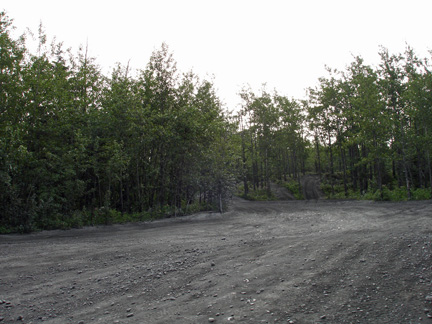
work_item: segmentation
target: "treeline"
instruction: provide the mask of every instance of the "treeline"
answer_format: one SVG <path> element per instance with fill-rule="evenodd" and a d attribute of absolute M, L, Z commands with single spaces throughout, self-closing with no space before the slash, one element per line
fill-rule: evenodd
<path fill-rule="evenodd" d="M 328 185 L 326 189 L 328 195 L 335 197 L 362 197 L 387 200 L 420 199 L 430 198 L 432 181 L 431 162 L 432 136 L 432 81 L 431 66 L 428 60 L 417 57 L 412 48 L 408 47 L 403 54 L 390 54 L 387 49 L 381 48 L 379 53 L 381 60 L 377 68 L 366 65 L 361 57 L 356 57 L 350 65 L 343 71 L 328 70 L 329 76 L 321 79 L 318 87 L 311 89 L 307 108 L 309 125 L 314 139 L 316 172 L 321 174 L 325 173 Z"/>
<path fill-rule="evenodd" d="M 0 17 L 0 232 L 58 228 L 181 214 L 208 208 L 222 209 L 225 199 L 230 193 L 234 180 L 230 163 L 231 149 L 230 138 L 235 129 L 224 113 L 211 81 L 201 80 L 191 72 L 183 74 L 177 71 L 175 62 L 165 44 L 153 53 L 146 68 L 132 75 L 128 66 L 118 65 L 109 77 L 104 76 L 93 58 L 88 57 L 85 47 L 75 55 L 55 41 L 49 44 L 43 29 L 39 29 L 37 53 L 31 53 L 27 50 L 24 37 L 12 39 L 11 32 L 13 25 L 4 11 Z"/>
<path fill-rule="evenodd" d="M 307 173 L 320 174 L 326 196 L 334 198 L 358 198 L 384 200 L 430 199 L 432 184 L 431 160 L 432 138 L 432 78 L 430 61 L 417 57 L 410 47 L 402 54 L 390 54 L 384 47 L 380 51 L 381 62 L 377 67 L 367 66 L 359 56 L 342 71 L 328 69 L 329 76 L 320 79 L 317 87 L 310 89 L 306 100 L 300 101 L 263 88 L 257 94 L 247 87 L 239 93 L 242 105 L 235 115 L 225 112 L 211 80 L 202 80 L 192 72 L 184 73 L 177 71 L 176 63 L 166 45 L 153 52 L 145 69 L 132 72 L 129 66 L 117 65 L 109 76 L 105 76 L 93 58 L 88 56 L 86 48 L 82 48 L 75 54 L 56 41 L 49 43 L 41 27 L 37 33 L 38 47 L 34 54 L 27 49 L 25 37 L 12 38 L 12 22 L 3 11 L 0 15 L 0 232 L 73 227 L 93 224 L 140 220 L 189 213 L 204 209 L 223 210 L 228 199 L 235 190 L 246 198 L 267 199 L 272 197 L 271 184 L 274 180 L 288 187 L 301 199 L 300 178 Z"/>
<path fill-rule="evenodd" d="M 430 199 L 432 187 L 431 152 L 432 148 L 432 68 L 429 61 L 418 57 L 408 46 L 404 54 L 390 54 L 387 49 L 381 48 L 379 53 L 381 60 L 377 67 L 366 65 L 361 57 L 357 57 L 342 71 L 327 69 L 329 76 L 320 78 L 318 87 L 309 89 L 307 100 L 300 101 L 282 96 L 275 91 L 271 95 L 264 87 L 258 95 L 249 89 L 244 89 L 240 94 L 244 104 L 236 117 L 239 127 L 237 145 L 241 162 L 238 174 L 242 184 L 241 193 L 244 197 L 258 197 L 263 198 L 272 197 L 270 181 L 279 181 L 301 196 L 300 178 L 307 173 L 315 173 L 321 176 L 323 190 L 327 197 L 384 200 Z"/>
<path fill-rule="evenodd" d="M 307 164 L 310 144 L 307 138 L 308 133 L 306 116 L 304 112 L 305 104 L 278 94 L 275 90 L 273 94 L 268 92 L 264 86 L 258 95 L 250 89 L 243 89 L 240 94 L 243 104 L 236 118 L 239 129 L 237 142 L 241 158 L 241 167 L 238 168 L 239 180 L 241 180 L 241 195 L 247 198 L 272 198 L 270 181 L 281 181 L 293 189 L 297 186 L 298 179 L 309 170 Z"/>

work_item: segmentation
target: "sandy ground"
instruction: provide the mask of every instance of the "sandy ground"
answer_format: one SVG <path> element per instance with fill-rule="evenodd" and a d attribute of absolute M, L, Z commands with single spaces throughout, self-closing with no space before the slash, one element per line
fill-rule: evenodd
<path fill-rule="evenodd" d="M 432 323 L 432 211 L 432 202 L 381 203 L 362 201 L 296 201 L 250 202 L 235 198 L 229 212 L 222 214 L 208 213 L 147 223 L 106 226 L 75 230 L 42 232 L 28 235 L 0 235 L 0 323 L 206 323 Z"/>

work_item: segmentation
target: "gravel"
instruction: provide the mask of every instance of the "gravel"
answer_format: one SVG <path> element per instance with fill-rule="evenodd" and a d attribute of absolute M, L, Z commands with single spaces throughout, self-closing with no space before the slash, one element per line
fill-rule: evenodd
<path fill-rule="evenodd" d="M 146 223 L 92 227 L 77 230 L 44 232 L 27 235 L 0 235 L 0 323 L 57 323 L 254 323 L 431 323 L 432 295 L 432 206 L 430 202 L 381 203 L 362 201 L 296 201 L 250 202 L 235 198 L 229 212 L 223 214 L 207 213 Z"/>

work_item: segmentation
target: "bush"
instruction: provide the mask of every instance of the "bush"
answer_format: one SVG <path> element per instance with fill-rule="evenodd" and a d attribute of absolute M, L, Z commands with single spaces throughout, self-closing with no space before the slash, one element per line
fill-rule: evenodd
<path fill-rule="evenodd" d="M 396 189 L 391 190 L 384 186 L 383 189 L 383 200 L 390 201 L 404 201 L 408 200 L 408 194 L 406 188 L 402 187 L 394 188 Z"/>
<path fill-rule="evenodd" d="M 418 188 L 412 191 L 412 199 L 415 200 L 427 200 L 432 198 L 431 190 L 429 189 L 422 188 Z"/>
<path fill-rule="evenodd" d="M 267 190 L 268 189 L 258 189 L 254 191 L 249 191 L 249 194 L 245 196 L 244 194 L 240 195 L 242 198 L 253 201 L 269 201 L 276 200 L 276 197 L 271 194 L 269 197 Z"/>
<path fill-rule="evenodd" d="M 303 200 L 304 198 L 301 186 L 300 186 L 299 182 L 293 179 L 291 179 L 287 182 L 282 183 L 282 185 L 286 188 L 293 194 L 295 198 L 299 200 Z"/>
<path fill-rule="evenodd" d="M 216 208 L 206 203 L 200 203 L 197 201 L 193 203 L 189 204 L 187 204 L 184 200 L 182 203 L 182 208 L 181 210 L 184 215 L 187 215 L 197 213 L 203 211 L 213 210 Z"/>
<path fill-rule="evenodd" d="M 382 201 L 408 201 L 408 193 L 406 187 L 398 187 L 391 190 L 385 186 L 383 186 L 382 192 L 379 190 L 366 192 L 365 194 L 361 196 L 361 199 L 367 200 Z M 420 188 L 411 191 L 411 200 L 427 200 L 432 198 L 430 189 Z"/>
<path fill-rule="evenodd" d="M 370 190 L 366 192 L 366 193 L 362 195 L 361 199 L 365 200 L 384 201 L 405 201 L 408 199 L 406 189 L 404 188 L 397 188 L 393 190 L 391 190 L 385 186 L 383 186 L 382 190 L 373 190 L 375 191 Z"/>
<path fill-rule="evenodd" d="M 321 183 L 321 190 L 324 194 L 326 198 L 327 196 L 329 199 L 332 195 L 332 186 L 328 183 Z"/>
<path fill-rule="evenodd" d="M 0 234 L 9 234 L 14 232 L 11 228 L 3 226 L 0 226 Z"/>

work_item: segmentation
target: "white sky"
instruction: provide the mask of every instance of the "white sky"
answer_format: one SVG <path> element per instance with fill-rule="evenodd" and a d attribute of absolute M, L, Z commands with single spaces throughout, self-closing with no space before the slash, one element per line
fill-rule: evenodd
<path fill-rule="evenodd" d="M 79 45 L 88 42 L 90 55 L 96 58 L 99 65 L 108 73 L 117 61 L 125 65 L 130 60 L 131 67 L 144 69 L 153 50 L 160 48 L 162 42 L 166 42 L 173 53 L 181 72 L 192 70 L 201 77 L 214 74 L 214 82 L 219 96 L 231 111 L 241 102 L 237 94 L 244 85 L 249 84 L 256 91 L 260 89 L 262 83 L 267 83 L 267 90 L 277 89 L 279 93 L 299 99 L 304 98 L 306 88 L 316 86 L 319 76 L 326 76 L 324 65 L 342 69 L 352 61 L 352 55 L 361 55 L 367 64 L 376 65 L 379 61 L 379 45 L 383 45 L 392 53 L 402 53 L 407 42 L 422 57 L 430 57 L 428 50 L 432 49 L 431 24 L 432 0 L 339 0 L 178 0 L 125 0 L 121 1 L 77 0 L 72 1 L 32 0 L 1 0 L 0 7 L 13 19 L 19 33 L 24 32 L 27 27 L 36 33 L 40 22 L 44 25 L 47 35 L 63 42 L 66 47 L 72 47 L 75 53 Z"/>

